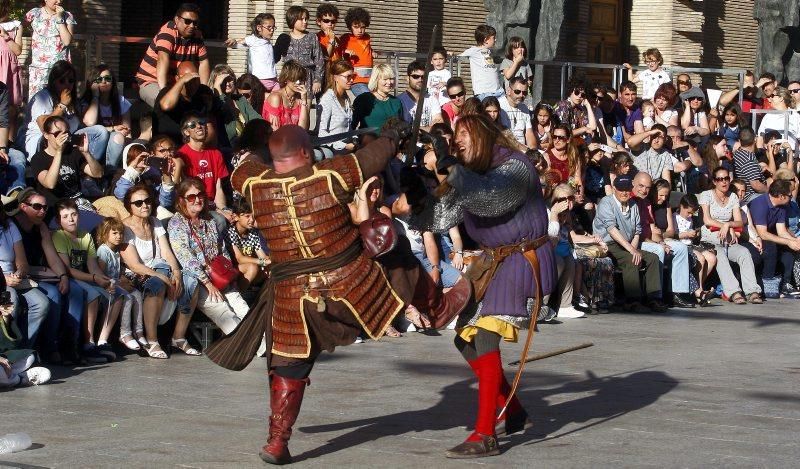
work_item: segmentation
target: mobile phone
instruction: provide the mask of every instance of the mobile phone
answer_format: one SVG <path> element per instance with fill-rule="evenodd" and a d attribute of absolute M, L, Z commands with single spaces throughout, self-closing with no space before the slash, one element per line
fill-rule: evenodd
<path fill-rule="evenodd" d="M 147 165 L 158 169 L 162 172 L 166 170 L 167 166 L 167 160 L 164 158 L 153 156 L 149 156 L 146 161 Z"/>
<path fill-rule="evenodd" d="M 80 148 L 83 146 L 84 138 L 85 140 L 86 135 L 82 134 L 73 134 L 70 139 L 71 142 L 73 146 Z"/>
<path fill-rule="evenodd" d="M 612 153 L 615 151 L 610 146 L 603 144 L 601 144 L 600 147 L 604 153 Z"/>
<path fill-rule="evenodd" d="M 4 291 L 0 292 L 0 306 L 7 306 L 12 304 L 11 300 L 11 296 L 9 291 Z"/>

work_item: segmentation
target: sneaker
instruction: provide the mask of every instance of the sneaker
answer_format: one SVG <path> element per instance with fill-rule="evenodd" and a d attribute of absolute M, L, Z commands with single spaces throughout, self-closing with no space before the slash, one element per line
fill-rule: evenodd
<path fill-rule="evenodd" d="M 89 364 L 98 364 L 107 363 L 109 360 L 107 356 L 100 354 L 95 345 L 91 344 L 86 344 L 83 346 L 82 357 L 85 362 Z"/>
<path fill-rule="evenodd" d="M 788 298 L 800 298 L 800 290 L 795 289 L 791 284 L 785 283 L 781 289 L 781 293 L 783 297 Z"/>
<path fill-rule="evenodd" d="M 546 305 L 542 305 L 540 309 L 539 313 L 537 317 L 537 322 L 546 323 L 552 321 L 556 316 L 558 312 Z"/>
<path fill-rule="evenodd" d="M 363 338 L 361 336 L 357 336 L 354 342 L 354 344 L 363 344 L 365 342 Z"/>
<path fill-rule="evenodd" d="M 107 342 L 102 344 L 98 344 L 95 348 L 98 354 L 103 356 L 107 358 L 109 362 L 116 361 L 117 357 L 112 348 Z"/>
<path fill-rule="evenodd" d="M 581 309 L 589 309 L 590 307 L 588 300 L 584 295 L 580 294 L 578 296 L 574 306 Z"/>
<path fill-rule="evenodd" d="M 581 318 L 587 315 L 583 312 L 578 310 L 572 307 L 563 307 L 558 310 L 557 317 L 564 319 Z"/>
<path fill-rule="evenodd" d="M 41 367 L 31 367 L 21 375 L 21 379 L 20 386 L 36 386 L 47 383 L 51 378 L 51 372 L 47 368 Z"/>

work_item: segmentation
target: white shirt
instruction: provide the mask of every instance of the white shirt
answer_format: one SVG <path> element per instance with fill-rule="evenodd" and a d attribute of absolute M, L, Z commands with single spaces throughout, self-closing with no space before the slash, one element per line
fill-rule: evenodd
<path fill-rule="evenodd" d="M 447 96 L 446 83 L 451 77 L 450 71 L 446 69 L 440 70 L 431 70 L 428 75 L 427 89 L 429 97 L 435 99 L 440 107 L 450 101 L 448 94 Z M 434 87 L 438 87 L 438 93 L 436 88 Z"/>
<path fill-rule="evenodd" d="M 785 114 L 765 114 L 762 119 L 758 129 L 758 135 L 762 136 L 769 130 L 776 130 L 782 134 L 779 138 L 783 139 L 783 132 L 785 129 Z M 797 138 L 800 133 L 800 115 L 796 112 L 789 113 L 789 127 L 788 125 L 789 136 L 788 141 L 793 151 L 796 147 Z"/>
<path fill-rule="evenodd" d="M 672 80 L 670 72 L 663 69 L 653 72 L 648 69 L 640 72 L 639 71 L 638 78 L 642 86 L 642 99 L 647 100 L 653 99 L 655 93 L 657 89 L 661 84 L 671 82 Z"/>
<path fill-rule="evenodd" d="M 511 130 L 516 140 L 522 144 L 527 145 L 525 136 L 528 129 L 532 129 L 531 114 L 527 107 L 524 103 L 520 103 L 516 108 L 512 107 L 505 95 L 497 100 L 500 102 L 500 121 L 503 126 Z"/>
<path fill-rule="evenodd" d="M 495 92 L 501 89 L 498 73 L 498 68 L 491 55 L 491 50 L 477 46 L 467 49 L 460 56 L 469 57 L 473 91 L 475 95 Z"/>
<path fill-rule="evenodd" d="M 275 79 L 277 76 L 275 65 L 272 42 L 270 40 L 258 37 L 254 35 L 248 35 L 243 43 L 248 49 L 248 70 L 259 79 Z"/>

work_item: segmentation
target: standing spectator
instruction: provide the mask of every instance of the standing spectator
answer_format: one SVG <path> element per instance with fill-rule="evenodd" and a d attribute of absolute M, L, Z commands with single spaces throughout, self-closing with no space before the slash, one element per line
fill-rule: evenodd
<path fill-rule="evenodd" d="M 476 46 L 470 48 L 459 55 L 462 57 L 468 57 L 470 62 L 470 71 L 472 79 L 473 93 L 478 99 L 482 100 L 488 96 L 492 95 L 498 98 L 503 95 L 504 91 L 500 84 L 498 74 L 498 69 L 491 54 L 491 50 L 494 46 L 496 41 L 496 30 L 492 27 L 485 24 L 481 24 L 476 28 L 474 36 L 475 36 Z"/>
<path fill-rule="evenodd" d="M 697 135 L 704 137 L 710 134 L 710 130 L 708 118 L 704 105 L 705 101 L 705 95 L 699 87 L 694 87 L 685 93 L 681 93 L 680 98 L 684 103 L 683 112 L 681 118 L 681 125 L 684 131 L 685 136 Z"/>
<path fill-rule="evenodd" d="M 0 178 L 0 194 L 3 194 L 3 202 L 8 202 L 13 196 L 17 192 L 26 186 L 25 178 L 26 166 L 26 159 L 24 154 L 15 148 L 9 146 L 10 129 L 12 125 L 12 113 L 10 112 L 9 97 L 9 93 L 7 87 L 4 83 L 0 82 L 0 161 L 8 165 Z"/>
<path fill-rule="evenodd" d="M 319 100 L 318 109 L 319 122 L 316 126 L 319 138 L 349 131 L 353 121 L 353 111 L 348 92 L 352 86 L 355 74 L 352 65 L 344 60 L 339 60 L 330 64 L 328 78 L 328 88 Z M 354 144 L 343 140 L 326 145 L 332 157 L 334 152 L 350 151 L 354 149 Z"/>
<path fill-rule="evenodd" d="M 48 145 L 43 150 L 35 154 L 31 160 L 31 168 L 37 183 L 37 190 L 43 194 L 51 205 L 62 198 L 77 199 L 81 209 L 93 211 L 91 205 L 84 197 L 81 183 L 84 176 L 99 178 L 103 176 L 103 168 L 92 156 L 89 152 L 87 139 L 83 137 L 81 145 L 77 146 L 72 144 L 72 138 L 67 121 L 61 116 L 50 116 L 44 122 L 45 139 Z"/>
<path fill-rule="evenodd" d="M 355 71 L 355 77 L 352 92 L 355 97 L 371 91 L 370 83 L 373 72 L 373 60 L 376 55 L 372 48 L 371 37 L 366 31 L 370 24 L 370 14 L 366 9 L 358 7 L 348 9 L 345 18 L 345 23 L 349 32 L 341 35 L 338 45 L 338 55 L 351 63 Z"/>
<path fill-rule="evenodd" d="M 568 97 L 557 104 L 556 108 L 556 112 L 562 124 L 567 124 L 572 128 L 571 135 L 585 140 L 590 139 L 597 126 L 595 115 L 590 103 L 586 98 L 585 85 L 578 83 L 574 83 L 570 88 L 570 93 Z"/>
<path fill-rule="evenodd" d="M 204 191 L 204 183 L 196 178 L 191 177 L 183 180 L 177 187 L 178 201 L 176 205 L 177 212 L 169 223 L 170 241 L 176 257 L 185 272 L 197 279 L 198 298 L 197 307 L 226 334 L 231 333 L 248 312 L 249 307 L 233 284 L 222 291 L 216 288 L 209 277 L 208 268 L 211 261 L 218 256 L 231 257 L 223 245 L 223 239 L 215 224 L 208 215 L 207 198 Z"/>
<path fill-rule="evenodd" d="M 447 94 L 449 98 L 448 102 L 442 106 L 442 113 L 443 121 L 452 128 L 454 127 L 463 110 L 466 100 L 466 89 L 462 79 L 459 77 L 452 77 L 447 81 L 446 86 Z"/>
<path fill-rule="evenodd" d="M 661 68 L 663 64 L 663 56 L 657 48 L 649 48 L 641 55 L 648 69 L 639 72 L 635 72 L 630 64 L 626 63 L 622 65 L 628 69 L 628 79 L 632 82 L 642 84 L 642 99 L 647 100 L 653 99 L 657 89 L 661 85 L 665 83 L 671 83 L 672 79 L 671 74 L 667 71 Z"/>
<path fill-rule="evenodd" d="M 200 11 L 199 6 L 193 3 L 182 3 L 178 8 L 174 18 L 163 25 L 148 47 L 139 67 L 136 77 L 139 87 L 139 94 L 143 101 L 155 108 L 160 93 L 174 85 L 174 77 L 182 75 L 178 70 L 180 64 L 187 62 L 193 64 L 199 74 L 200 81 L 204 83 L 208 81 L 211 68 L 205 44 L 199 27 Z"/>
<path fill-rule="evenodd" d="M 536 137 L 532 126 L 530 109 L 523 103 L 528 93 L 528 89 L 527 80 L 521 77 L 512 77 L 508 84 L 505 96 L 499 98 L 500 112 L 500 122 L 503 126 L 511 131 L 516 141 L 528 148 L 536 148 L 537 144 Z"/>
<path fill-rule="evenodd" d="M 226 45 L 233 48 L 243 44 L 247 49 L 247 71 L 257 77 L 268 92 L 272 90 L 277 84 L 277 74 L 272 39 L 275 29 L 275 17 L 267 12 L 256 15 L 251 24 L 251 34 L 241 39 L 227 39 Z"/>
<path fill-rule="evenodd" d="M 316 35 L 310 34 L 307 30 L 310 14 L 306 8 L 296 5 L 292 5 L 286 11 L 286 23 L 291 32 L 282 34 L 277 38 L 274 49 L 276 61 L 283 58 L 284 64 L 288 61 L 293 60 L 300 64 L 307 72 L 301 83 L 310 94 L 308 99 L 321 91 L 325 72 L 325 59 Z"/>
<path fill-rule="evenodd" d="M 739 140 L 740 147 L 733 153 L 734 172 L 737 178 L 745 181 L 746 185 L 745 202 L 749 204 L 758 194 L 767 193 L 767 184 L 755 155 L 755 133 L 751 127 L 745 127 L 740 131 Z"/>
<path fill-rule="evenodd" d="M 10 29 L 0 28 L 0 76 L 0 82 L 4 83 L 8 90 L 8 100 L 10 124 L 9 132 L 12 136 L 16 135 L 17 127 L 16 123 L 19 109 L 23 102 L 23 94 L 21 68 L 18 58 L 22 51 L 22 43 L 23 31 L 20 21 L 9 21 L 12 4 L 12 0 L 1 0 L 0 5 L 0 23 Z"/>
<path fill-rule="evenodd" d="M 787 229 L 788 223 L 787 207 L 792 197 L 792 182 L 780 179 L 776 179 L 770 186 L 767 193 L 757 197 L 749 204 L 750 214 L 758 234 L 762 241 L 763 251 L 763 280 L 767 291 L 767 283 L 771 281 L 777 284 L 781 284 L 779 292 L 789 298 L 800 295 L 800 289 L 792 286 L 793 266 L 800 250 L 800 239 Z M 782 277 L 776 277 L 778 261 L 782 266 Z"/>
<path fill-rule="evenodd" d="M 223 155 L 216 147 L 206 144 L 206 122 L 198 114 L 189 113 L 184 118 L 181 124 L 183 131 L 185 144 L 176 152 L 186 165 L 185 175 L 194 178 L 203 183 L 204 193 L 210 199 L 203 204 L 204 214 L 208 214 L 212 209 L 213 218 L 219 225 L 224 226 L 224 219 L 232 220 L 232 215 L 227 207 L 225 194 L 222 188 L 222 181 L 230 175 L 225 164 Z"/>
<path fill-rule="evenodd" d="M 425 70 L 425 64 L 420 61 L 412 61 L 407 68 L 407 90 L 399 96 L 403 109 L 402 117 L 404 121 L 412 124 L 416 114 L 417 104 L 422 94 L 427 92 L 423 88 L 423 81 Z M 442 117 L 441 108 L 436 99 L 425 99 L 420 124 L 420 128 L 425 131 L 429 131 L 431 126 L 442 121 Z"/>
<path fill-rule="evenodd" d="M 718 167 L 713 173 L 714 188 L 701 193 L 698 200 L 702 209 L 704 227 L 701 228 L 701 241 L 715 245 L 717 261 L 717 272 L 725 293 L 731 302 L 739 305 L 746 304 L 748 300 L 754 304 L 764 303 L 760 295 L 761 289 L 757 281 L 752 255 L 748 249 L 738 242 L 736 231 L 742 231 L 744 223 L 737 195 L 730 192 L 731 179 L 729 171 L 723 167 Z M 730 262 L 738 264 L 741 280 L 741 287 L 731 267 Z"/>
<path fill-rule="evenodd" d="M 228 141 L 233 145 L 240 136 L 246 124 L 252 120 L 261 118 L 261 114 L 252 108 L 247 99 L 239 95 L 236 89 L 236 77 L 233 71 L 228 65 L 218 64 L 213 68 L 208 84 L 221 104 L 220 108 L 221 114 L 219 118 L 224 125 Z"/>
<path fill-rule="evenodd" d="M 87 81 L 88 85 L 79 103 L 79 111 L 82 115 L 83 125 L 90 127 L 101 124 L 110 133 L 105 153 L 105 164 L 118 168 L 121 164 L 122 154 L 126 139 L 131 137 L 131 120 L 129 111 L 132 105 L 125 97 L 120 95 L 116 79 L 107 65 L 101 64 L 92 69 Z"/>
<path fill-rule="evenodd" d="M 338 44 L 338 40 L 335 33 L 335 30 L 339 15 L 339 10 L 334 4 L 325 2 L 318 5 L 316 12 L 316 22 L 320 30 L 316 34 L 320 47 L 328 62 L 332 63 L 341 59 L 336 52 Z"/>
<path fill-rule="evenodd" d="M 633 186 L 631 178 L 627 176 L 618 176 L 614 181 L 613 194 L 605 197 L 598 203 L 596 215 L 593 224 L 593 233 L 608 245 L 608 255 L 616 262 L 618 268 L 622 270 L 623 282 L 628 304 L 626 310 L 644 314 L 652 311 L 661 312 L 667 310 L 660 300 L 662 287 L 660 280 L 661 265 L 656 254 L 640 250 L 641 228 L 638 207 L 631 199 L 631 193 Z M 644 285 L 641 284 L 640 273 L 644 269 Z M 638 301 L 645 294 L 644 304 Z"/>
<path fill-rule="evenodd" d="M 69 46 L 73 39 L 73 32 L 76 22 L 72 14 L 64 9 L 61 5 L 61 0 L 41 0 L 39 8 L 33 8 L 25 14 L 25 21 L 30 24 L 32 29 L 31 46 L 31 63 L 28 68 L 28 94 L 29 100 L 48 84 L 48 78 L 52 67 L 59 61 L 71 61 Z"/>
<path fill-rule="evenodd" d="M 529 89 L 533 75 L 532 67 L 527 63 L 527 47 L 525 41 L 520 37 L 514 36 L 509 39 L 506 47 L 505 56 L 500 66 L 500 71 L 503 76 L 503 81 L 506 88 L 510 87 L 510 81 L 512 78 L 519 77 L 525 81 L 526 89 Z"/>
<path fill-rule="evenodd" d="M 208 133 L 208 140 L 217 144 L 222 147 L 227 146 L 227 133 L 223 131 L 225 125 L 220 125 L 219 120 L 222 114 L 220 110 L 221 104 L 219 100 L 214 98 L 213 91 L 207 86 L 201 83 L 201 78 L 192 62 L 184 62 L 179 65 L 175 83 L 170 87 L 160 90 L 155 100 L 154 113 L 154 125 L 155 133 L 167 135 L 176 142 L 184 141 L 180 124 L 185 115 L 190 112 L 197 113 L 209 122 Z"/>
<path fill-rule="evenodd" d="M 434 47 L 430 62 L 433 68 L 428 74 L 428 82 L 426 86 L 428 95 L 428 98 L 434 99 L 440 107 L 450 101 L 447 95 L 447 83 L 452 76 L 450 71 L 446 67 L 447 53 L 445 49 L 441 47 Z"/>
<path fill-rule="evenodd" d="M 307 81 L 307 70 L 298 61 L 291 60 L 284 62 L 279 77 L 279 89 L 272 91 L 264 102 L 262 115 L 270 124 L 274 131 L 282 126 L 292 124 L 308 129 L 309 123 L 308 89 L 304 83 Z"/>
<path fill-rule="evenodd" d="M 52 66 L 46 87 L 31 97 L 27 107 L 24 136 L 21 129 L 20 134 L 17 138 L 18 146 L 23 144 L 29 160 L 39 151 L 44 127 L 45 120 L 52 116 L 61 116 L 68 124 L 68 128 L 71 133 L 87 134 L 89 151 L 96 160 L 101 160 L 105 156 L 109 135 L 108 129 L 100 125 L 82 128 L 82 123 L 77 112 L 78 97 L 76 83 L 77 74 L 72 64 L 65 61 L 59 61 Z"/>
<path fill-rule="evenodd" d="M 356 97 L 353 104 L 353 116 L 354 128 L 366 128 L 370 127 L 379 128 L 391 117 L 402 118 L 402 105 L 399 99 L 391 94 L 394 88 L 395 80 L 392 68 L 389 64 L 380 64 L 374 68 L 369 84 L 370 93 L 361 94 Z"/>
<path fill-rule="evenodd" d="M 650 148 L 646 151 L 634 157 L 634 164 L 637 169 L 649 175 L 653 179 L 663 178 L 671 182 L 673 167 L 672 157 L 668 149 L 665 145 L 665 141 L 667 133 L 667 129 L 662 124 L 656 124 L 648 133 L 651 139 Z"/>

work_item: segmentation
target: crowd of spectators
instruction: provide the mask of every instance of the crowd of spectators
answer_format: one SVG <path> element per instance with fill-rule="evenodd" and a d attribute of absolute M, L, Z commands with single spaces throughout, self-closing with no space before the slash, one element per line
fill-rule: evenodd
<path fill-rule="evenodd" d="M 378 210 L 395 219 L 403 250 L 444 293 L 460 280 L 474 244 L 457 227 L 443 233 L 416 231 L 408 219 L 430 197 L 437 197 L 444 177 L 437 172 L 438 153 L 483 145 L 481 126 L 492 126 L 504 141 L 527 155 L 537 168 L 549 209 L 549 232 L 557 257 L 558 291 L 546 299 L 539 317 L 546 322 L 621 309 L 641 313 L 704 306 L 717 297 L 735 304 L 762 303 L 765 298 L 800 298 L 800 207 L 797 203 L 797 135 L 800 130 L 799 108 L 800 81 L 779 85 L 772 74 L 747 75 L 741 103 L 738 89 L 726 90 L 712 107 L 707 92 L 682 73 L 674 80 L 657 48 L 642 54 L 646 68 L 638 71 L 628 64 L 629 78 L 617 87 L 571 79 L 562 101 L 533 103 L 529 97 L 534 78 L 523 39 L 510 37 L 499 66 L 492 55 L 497 32 L 488 24 L 475 28 L 475 45 L 459 55 L 469 61 L 472 89 L 445 68 L 448 52 L 437 47 L 428 60 L 414 60 L 398 78 L 391 66 L 376 61 L 369 34 L 370 14 L 362 7 L 349 8 L 344 17 L 347 32 L 337 36 L 338 8 L 325 2 L 316 11 L 317 34 L 309 30 L 310 12 L 301 6 L 289 6 L 285 19 L 288 32 L 273 39 L 277 18 L 265 12 L 253 18 L 250 36 L 228 39 L 227 46 L 247 48 L 248 72 L 238 77 L 227 64 L 211 64 L 199 27 L 201 11 L 195 4 L 182 4 L 152 39 L 135 76 L 140 100 L 153 108 L 132 123 L 132 103 L 119 93 L 115 72 L 103 64 L 93 67 L 83 85 L 69 55 L 75 21 L 58 0 L 45 0 L 24 16 L 33 36 L 26 102 L 16 57 L 21 53 L 21 22 L 8 22 L 10 1 L 0 1 L 0 187 L 4 209 L 0 213 L 0 266 L 6 294 L 0 297 L 4 330 L 19 330 L 18 340 L 0 344 L 0 386 L 46 382 L 47 369 L 32 367 L 29 350 L 37 349 L 41 363 L 76 365 L 113 361 L 119 346 L 159 360 L 168 358 L 157 333 L 168 324 L 172 328 L 170 347 L 193 357 L 202 354 L 186 337 L 196 310 L 227 334 L 246 316 L 253 294 L 269 274 L 269 250 L 255 226 L 249 203 L 230 186 L 229 174 L 246 159 L 270 163 L 269 135 L 280 126 L 297 125 L 327 139 L 309 157 L 318 160 L 353 151 L 373 140 L 379 128 L 413 122 L 422 100 L 421 129 L 447 145 L 421 144 L 416 156 L 399 153 L 378 182 L 371 180 L 356 191 L 352 208 L 354 224 Z M 391 337 L 432 324 L 420 304 L 408 301 L 405 316 L 386 332 Z M 234 264 L 239 278 L 222 287 L 213 282 L 207 266 L 221 257 Z M 751 122 L 750 109 L 785 111 Z M 359 129 L 363 133 L 330 141 L 330 137 Z"/>

